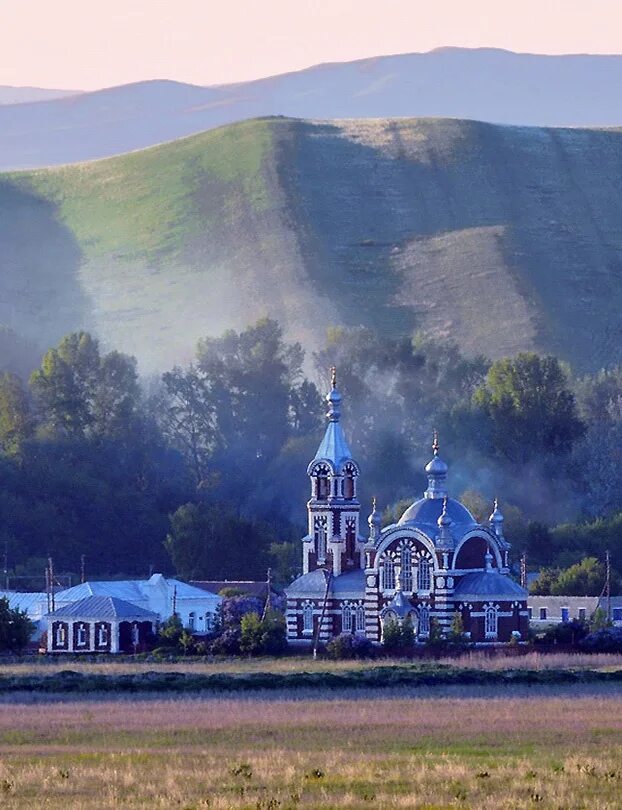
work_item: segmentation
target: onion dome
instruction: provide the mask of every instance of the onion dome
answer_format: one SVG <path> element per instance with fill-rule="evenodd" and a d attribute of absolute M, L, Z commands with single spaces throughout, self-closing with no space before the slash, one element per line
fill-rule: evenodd
<path fill-rule="evenodd" d="M 369 537 L 370 541 L 375 541 L 380 537 L 382 520 L 380 512 L 377 509 L 377 502 L 374 496 L 372 503 L 372 511 L 368 518 L 368 524 L 370 532 Z"/>
<path fill-rule="evenodd" d="M 339 473 L 347 462 L 353 462 L 352 454 L 346 439 L 340 422 L 342 397 L 337 388 L 337 378 L 336 367 L 331 367 L 331 389 L 326 397 L 327 407 L 326 415 L 328 422 L 324 437 L 308 470 L 308 474 L 312 474 L 312 470 L 315 462 L 328 461 L 335 472 Z"/>
<path fill-rule="evenodd" d="M 433 459 L 426 465 L 425 470 L 428 480 L 428 487 L 424 494 L 425 498 L 443 498 L 447 497 L 446 484 L 446 479 L 448 468 L 446 464 L 440 458 L 438 454 L 439 450 L 438 434 L 436 430 L 434 432 L 432 450 L 433 448 Z"/>
<path fill-rule="evenodd" d="M 504 518 L 498 506 L 498 499 L 495 497 L 493 511 L 489 518 L 489 521 L 491 528 L 497 537 L 503 538 L 503 530 Z"/>
<path fill-rule="evenodd" d="M 453 548 L 453 539 L 449 528 L 452 526 L 452 520 L 447 511 L 447 496 L 443 500 L 443 509 L 437 520 L 437 524 L 439 531 L 437 546 L 440 549 L 449 549 Z"/>

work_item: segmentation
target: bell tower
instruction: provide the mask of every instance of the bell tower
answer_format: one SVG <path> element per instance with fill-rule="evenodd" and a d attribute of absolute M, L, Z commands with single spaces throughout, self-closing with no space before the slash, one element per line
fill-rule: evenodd
<path fill-rule="evenodd" d="M 332 572 L 334 577 L 348 571 L 364 567 L 364 539 L 359 534 L 360 503 L 357 497 L 357 486 L 360 470 L 353 458 L 340 423 L 342 398 L 337 388 L 337 375 L 334 366 L 331 370 L 331 389 L 326 397 L 328 422 L 324 437 L 307 471 L 311 485 L 311 497 L 307 504 L 308 516 L 308 534 L 303 540 L 303 574 L 321 567 Z"/>

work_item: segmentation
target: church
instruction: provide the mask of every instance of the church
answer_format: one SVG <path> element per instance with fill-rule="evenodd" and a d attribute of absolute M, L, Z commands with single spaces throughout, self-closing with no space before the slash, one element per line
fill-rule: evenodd
<path fill-rule="evenodd" d="M 425 468 L 428 484 L 423 496 L 408 507 L 397 523 L 383 528 L 375 500 L 365 534 L 360 525 L 360 503 L 356 495 L 361 470 L 352 456 L 340 421 L 342 398 L 337 388 L 336 371 L 332 369 L 331 390 L 327 396 L 327 425 L 325 435 L 307 471 L 311 485 L 311 497 L 307 504 L 308 530 L 302 541 L 303 573 L 286 588 L 288 642 L 293 643 L 326 642 L 340 633 L 360 634 L 377 643 L 382 641 L 384 623 L 391 619 L 401 623 L 409 617 L 414 626 L 416 641 L 422 643 L 429 637 L 432 621 L 444 635 L 449 632 L 456 612 L 461 616 L 465 637 L 472 642 L 487 645 L 527 639 L 528 628 L 527 592 L 510 577 L 508 563 L 509 544 L 504 536 L 503 517 L 496 502 L 488 524 L 480 524 L 463 504 L 447 495 L 448 468 L 439 455 L 438 435 L 434 435 L 432 458 Z"/>

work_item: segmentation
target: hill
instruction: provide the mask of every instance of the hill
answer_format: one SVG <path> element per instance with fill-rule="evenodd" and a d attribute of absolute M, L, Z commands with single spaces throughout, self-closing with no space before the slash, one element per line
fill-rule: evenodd
<path fill-rule="evenodd" d="M 78 95 L 81 91 L 42 88 L 22 86 L 14 86 L 0 85 L 0 105 L 10 105 L 43 101 L 63 98 L 71 96 Z"/>
<path fill-rule="evenodd" d="M 432 119 L 320 122 L 286 119 L 264 119 L 236 124 L 146 150 L 98 162 L 53 169 L 0 175 L 0 323 L 25 341 L 47 347 L 71 329 L 89 328 L 108 344 L 137 355 L 142 371 L 160 370 L 190 358 L 197 338 L 272 315 L 309 348 L 320 345 L 330 324 L 364 325 L 390 335 L 418 328 L 456 340 L 468 354 L 481 352 L 494 357 L 532 348 L 557 353 L 582 370 L 622 361 L 622 130 L 516 128 L 465 121 Z"/>
<path fill-rule="evenodd" d="M 622 56 L 599 56 L 583 55 L 547 56 L 515 53 L 494 49 L 443 48 L 431 52 L 384 56 L 344 63 L 318 65 L 305 70 L 255 81 L 222 86 L 200 87 L 169 81 L 148 81 L 48 101 L 0 107 L 0 170 L 40 167 L 109 156 L 146 147 L 229 123 L 261 116 L 282 115 L 315 119 L 435 116 L 465 118 L 506 124 L 552 126 L 599 126 L 622 125 L 618 93 L 622 82 Z"/>

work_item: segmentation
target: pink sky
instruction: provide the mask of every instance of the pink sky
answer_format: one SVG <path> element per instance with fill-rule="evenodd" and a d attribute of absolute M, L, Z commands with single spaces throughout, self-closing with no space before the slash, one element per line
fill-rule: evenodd
<path fill-rule="evenodd" d="M 375 55 L 428 50 L 445 45 L 472 47 L 488 46 L 541 53 L 620 53 L 622 49 L 622 0 L 374 0 L 128 0 L 5 0 L 0 3 L 0 84 L 89 89 L 152 78 L 167 78 L 199 84 L 223 83 L 262 77 L 327 61 L 343 61 Z"/>

